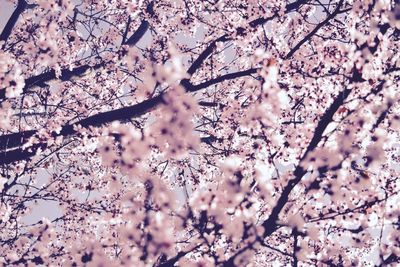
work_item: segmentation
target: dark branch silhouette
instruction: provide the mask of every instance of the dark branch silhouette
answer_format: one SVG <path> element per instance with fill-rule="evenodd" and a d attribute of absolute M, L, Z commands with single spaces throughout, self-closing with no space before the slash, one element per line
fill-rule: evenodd
<path fill-rule="evenodd" d="M 10 18 L 6 24 L 1 34 L 0 35 L 0 41 L 4 41 L 6 42 L 10 36 L 14 27 L 18 20 L 20 16 L 25 10 L 26 9 L 28 4 L 27 3 L 25 0 L 18 0 L 17 6 Z"/>
<path fill-rule="evenodd" d="M 58 134 L 53 131 L 53 137 L 62 136 L 66 137 L 76 133 L 75 127 L 80 126 L 86 128 L 100 126 L 117 120 L 120 121 L 125 121 L 142 115 L 152 110 L 163 103 L 163 93 L 157 96 L 134 105 L 94 115 L 73 124 L 64 126 Z M 10 134 L 0 136 L 0 149 L 4 150 L 0 156 L 0 164 L 8 164 L 19 160 L 23 160 L 29 158 L 35 154 L 35 150 L 39 148 L 44 149 L 46 145 L 41 145 L 31 148 L 29 152 L 22 148 L 11 150 L 12 148 L 16 148 L 21 146 L 28 141 L 30 137 L 34 136 L 39 131 L 33 130 Z M 188 82 L 182 84 L 188 92 L 194 92 L 208 87 L 211 85 L 230 80 L 246 76 L 255 73 L 258 69 L 249 69 L 249 70 L 226 74 L 194 86 Z"/>
<path fill-rule="evenodd" d="M 28 78 L 25 81 L 25 85 L 22 93 L 24 94 L 28 93 L 30 88 L 44 84 L 53 80 L 60 79 L 58 80 L 64 81 L 68 81 L 75 77 L 78 77 L 84 74 L 87 70 L 91 69 L 95 70 L 105 66 L 106 63 L 102 62 L 91 66 L 87 64 L 76 67 L 71 70 L 67 69 L 61 70 L 61 75 L 58 79 L 54 69 Z M 149 27 L 149 23 L 146 21 L 142 21 L 141 25 L 138 28 L 132 35 L 125 43 L 126 45 L 133 46 L 141 39 Z M 6 97 L 5 93 L 6 89 L 0 89 L 0 101 L 4 100 Z"/>
<path fill-rule="evenodd" d="M 341 7 L 344 1 L 342 0 L 338 3 L 338 4 L 334 12 L 333 12 L 329 15 L 328 15 L 326 19 L 320 23 L 308 34 L 298 43 L 292 48 L 286 56 L 285 59 L 288 59 L 293 56 L 300 47 L 305 43 L 311 39 L 311 37 L 315 35 L 316 33 L 336 16 L 339 14 L 340 10 Z"/>
<path fill-rule="evenodd" d="M 149 28 L 149 24 L 147 21 L 143 20 L 138 28 L 132 35 L 132 36 L 127 39 L 124 44 L 127 45 L 132 46 L 136 45 L 138 41 L 142 38 L 148 29 Z"/>

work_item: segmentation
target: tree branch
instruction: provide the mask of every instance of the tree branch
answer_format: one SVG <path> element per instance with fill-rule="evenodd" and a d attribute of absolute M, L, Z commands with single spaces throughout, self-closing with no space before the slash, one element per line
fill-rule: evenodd
<path fill-rule="evenodd" d="M 29 92 L 29 88 L 57 79 L 56 72 L 54 69 L 31 77 L 25 80 L 25 85 L 23 89 L 23 95 Z M 90 68 L 94 69 L 98 69 L 104 66 L 105 64 L 104 62 L 91 66 L 86 64 L 75 68 L 71 70 L 67 69 L 63 69 L 59 78 L 62 81 L 67 81 L 74 77 L 80 76 L 86 72 Z M 135 32 L 125 43 L 126 45 L 133 46 L 141 39 L 149 27 L 149 23 L 147 21 L 143 21 L 139 27 Z M 6 99 L 6 94 L 5 88 L 0 90 L 0 101 Z"/>
<path fill-rule="evenodd" d="M 286 14 L 291 12 L 299 8 L 303 5 L 310 1 L 311 0 L 300 0 L 296 1 L 287 5 L 285 11 Z M 271 17 L 265 18 L 260 18 L 253 20 L 250 24 L 251 27 L 255 27 L 259 25 L 264 24 L 277 16 L 277 14 L 276 14 Z"/>
<path fill-rule="evenodd" d="M 193 248 L 187 251 L 181 251 L 177 253 L 177 255 L 171 258 L 170 259 L 163 262 L 156 266 L 159 267 L 173 267 L 175 263 L 176 263 L 183 257 L 190 253 L 199 248 L 202 244 L 201 243 L 199 244 Z"/>
<path fill-rule="evenodd" d="M 315 130 L 312 138 L 306 150 L 294 171 L 294 178 L 288 182 L 288 183 L 281 194 L 268 219 L 263 222 L 264 232 L 264 237 L 271 235 L 275 231 L 280 212 L 283 208 L 289 199 L 289 196 L 294 187 L 299 183 L 307 171 L 301 166 L 301 164 L 309 153 L 315 149 L 322 138 L 324 131 L 332 120 L 334 115 L 336 112 L 344 102 L 351 92 L 351 89 L 346 88 L 340 93 L 326 111 L 319 121 Z M 359 70 L 354 67 L 350 83 L 363 82 L 364 80 Z M 381 34 L 385 34 L 389 28 L 386 23 L 380 26 Z M 381 81 L 374 91 L 379 92 L 383 87 L 385 81 Z M 377 39 L 372 51 L 376 51 L 380 41 Z"/>
<path fill-rule="evenodd" d="M 53 132 L 53 137 L 62 136 L 66 137 L 76 133 L 75 127 L 80 126 L 84 128 L 100 126 L 115 121 L 123 121 L 140 116 L 151 111 L 164 102 L 163 98 L 164 94 L 162 94 L 134 105 L 94 115 L 73 124 L 63 126 L 59 134 Z M 5 150 L 0 153 L 0 164 L 8 164 L 19 160 L 23 160 L 32 157 L 37 148 L 32 148 L 32 152 L 28 152 L 20 148 L 12 150 L 11 149 L 20 147 L 29 140 L 29 138 L 37 134 L 38 130 L 32 130 L 0 136 L 0 150 Z M 229 73 L 202 83 L 197 85 L 193 85 L 189 82 L 182 84 L 188 92 L 194 92 L 206 88 L 211 85 L 219 83 L 224 81 L 238 78 L 255 73 L 258 69 L 248 69 L 250 70 L 241 71 L 234 73 Z M 40 146 L 41 150 L 45 148 L 45 146 Z"/>
<path fill-rule="evenodd" d="M 57 79 L 56 72 L 55 70 L 51 70 L 46 72 L 45 72 L 35 76 L 30 77 L 25 80 L 25 85 L 23 89 L 23 94 L 29 93 L 28 89 L 41 84 Z M 65 69 L 64 68 L 61 72 L 61 76 L 58 78 L 62 81 L 67 81 L 74 77 L 75 77 L 79 76 L 85 73 L 89 68 L 97 69 L 105 65 L 103 64 L 105 63 L 99 63 L 92 67 L 89 65 L 83 65 L 75 68 L 71 70 Z M 1 89 L 3 90 L 0 90 L 0 100 L 4 100 L 6 98 L 5 93 L 5 89 Z"/>
<path fill-rule="evenodd" d="M 228 80 L 230 80 L 250 75 L 256 73 L 258 69 L 256 68 L 252 68 L 247 70 L 233 73 L 226 74 L 210 80 L 197 85 L 193 85 L 186 79 L 182 80 L 181 85 L 183 85 L 188 92 L 194 92 L 208 87 L 215 84 Z"/>
<path fill-rule="evenodd" d="M 196 60 L 192 63 L 187 72 L 188 74 L 193 75 L 195 72 L 202 64 L 212 53 L 216 47 L 217 42 L 225 42 L 233 39 L 229 36 L 226 33 L 210 43 L 206 49 L 198 56 Z M 299 0 L 286 6 L 285 14 L 286 13 L 288 13 L 298 8 L 302 5 L 308 2 L 310 0 Z M 269 21 L 276 17 L 276 14 L 272 16 L 267 18 L 261 18 L 254 20 L 249 23 L 250 27 L 254 28 L 255 27 L 264 24 Z M 184 83 L 190 79 L 184 79 L 182 82 Z"/>
<path fill-rule="evenodd" d="M 124 44 L 127 45 L 132 46 L 136 45 L 138 41 L 142 38 L 148 29 L 149 28 L 149 24 L 147 21 L 143 20 L 138 28 L 132 35 L 132 36 L 128 38 Z"/>
<path fill-rule="evenodd" d="M 279 215 L 281 211 L 286 204 L 288 200 L 290 194 L 294 187 L 301 181 L 302 177 L 306 174 L 306 170 L 301 166 L 301 162 L 303 162 L 309 152 L 313 151 L 317 146 L 321 139 L 324 131 L 329 124 L 332 120 L 334 115 L 339 108 L 344 102 L 344 101 L 349 95 L 352 90 L 347 88 L 340 92 L 334 101 L 325 112 L 319 121 L 315 130 L 312 138 L 306 150 L 301 159 L 294 172 L 294 178 L 288 182 L 288 185 L 284 189 L 279 198 L 270 215 L 266 221 L 262 224 L 265 230 L 264 237 L 268 236 L 274 232 L 276 228 Z"/>
<path fill-rule="evenodd" d="M 317 33 L 319 29 L 320 29 L 324 26 L 339 13 L 341 7 L 344 1 L 345 0 L 341 0 L 338 4 L 334 12 L 328 16 L 325 20 L 320 23 L 308 34 L 296 45 L 292 48 L 286 56 L 285 59 L 288 59 L 293 56 L 296 51 L 306 42 L 311 39 L 311 37 Z"/>
<path fill-rule="evenodd" d="M 352 90 L 347 88 L 340 92 L 334 101 L 326 111 L 319 121 L 315 130 L 312 138 L 306 150 L 297 166 L 294 171 L 294 178 L 288 182 L 271 213 L 268 219 L 262 224 L 265 230 L 264 237 L 268 236 L 274 232 L 276 228 L 279 215 L 281 211 L 289 199 L 289 196 L 294 187 L 300 182 L 302 178 L 307 172 L 301 165 L 309 153 L 315 149 L 322 138 L 323 134 L 329 123 L 333 121 L 333 116 L 344 102 L 349 95 Z M 384 82 L 383 80 L 378 86 L 379 87 L 383 86 Z M 353 78 L 352 81 L 353 81 L 359 78 Z M 357 77 L 359 75 L 353 75 L 353 77 Z"/>
<path fill-rule="evenodd" d="M 12 14 L 10 18 L 6 24 L 1 34 L 0 35 L 0 41 L 2 41 L 6 42 L 11 34 L 12 30 L 17 22 L 19 18 L 19 17 L 25 10 L 27 6 L 27 2 L 24 0 L 18 0 L 18 3 L 16 8 Z"/>

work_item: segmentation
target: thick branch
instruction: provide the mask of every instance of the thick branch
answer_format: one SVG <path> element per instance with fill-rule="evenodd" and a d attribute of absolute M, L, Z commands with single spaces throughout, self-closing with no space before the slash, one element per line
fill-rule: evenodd
<path fill-rule="evenodd" d="M 289 200 L 289 196 L 294 187 L 298 184 L 306 173 L 306 170 L 301 165 L 301 164 L 310 152 L 313 151 L 321 140 L 324 132 L 330 122 L 332 122 L 333 117 L 336 112 L 344 102 L 352 90 L 347 88 L 340 92 L 339 94 L 330 106 L 325 112 L 318 123 L 313 136 L 306 150 L 294 171 L 294 178 L 288 182 L 271 213 L 268 219 L 263 222 L 263 226 L 265 230 L 264 237 L 271 235 L 275 231 L 280 212 Z M 354 67 L 350 82 L 352 83 L 363 82 L 362 74 Z M 380 27 L 381 34 L 385 34 L 388 29 L 387 24 L 383 24 Z M 374 91 L 380 92 L 384 84 L 382 80 Z M 376 51 L 380 41 L 378 39 L 373 47 L 375 52 Z"/>
<path fill-rule="evenodd" d="M 128 40 L 123 44 L 127 45 L 132 46 L 136 45 L 138 41 L 142 38 L 148 29 L 149 27 L 149 23 L 146 21 L 144 19 L 138 28 L 132 35 L 132 36 L 128 38 Z"/>
<path fill-rule="evenodd" d="M 289 200 L 289 196 L 294 187 L 298 184 L 306 173 L 306 170 L 301 166 L 301 162 L 303 162 L 309 153 L 317 147 L 323 136 L 323 133 L 327 127 L 333 120 L 333 116 L 337 111 L 343 104 L 345 100 L 349 95 L 352 90 L 347 88 L 340 92 L 334 101 L 326 111 L 319 121 L 315 130 L 312 138 L 306 150 L 301 159 L 294 172 L 294 178 L 288 182 L 271 213 L 268 219 L 263 223 L 263 227 L 265 228 L 264 237 L 268 236 L 274 232 L 276 228 L 279 215 L 281 211 L 288 201 Z M 353 74 L 353 82 L 359 80 L 358 74 Z M 385 81 L 382 81 L 377 87 L 382 87 Z"/>
<path fill-rule="evenodd" d="M 0 165 L 5 164 L 9 164 L 22 160 L 28 159 L 36 155 L 37 152 L 39 148 L 43 149 L 47 148 L 45 144 L 40 144 L 32 146 L 28 149 L 25 149 L 19 148 L 9 151 L 4 151 L 0 152 Z"/>
<path fill-rule="evenodd" d="M 132 118 L 137 117 L 149 112 L 158 106 L 163 103 L 163 94 L 144 101 L 135 105 L 97 114 L 89 117 L 73 124 L 64 126 L 59 134 L 53 133 L 53 137 L 62 136 L 66 137 L 77 133 L 74 129 L 75 126 L 80 126 L 86 128 L 100 126 L 115 121 L 124 121 Z M 8 150 L 10 149 L 19 147 L 28 141 L 30 137 L 34 136 L 37 132 L 36 130 L 27 131 L 0 136 L 0 150 L 4 150 L 9 149 L 0 153 L 0 164 L 8 164 L 19 160 L 23 160 L 32 157 L 35 153 L 33 148 L 31 153 L 21 149 Z M 241 71 L 234 73 L 230 73 L 202 83 L 197 85 L 193 85 L 189 82 L 182 84 L 186 89 L 187 91 L 192 92 L 207 88 L 208 86 L 228 80 L 239 78 L 256 72 L 258 69 L 250 69 L 245 71 Z M 40 146 L 43 150 L 46 147 Z"/>
<path fill-rule="evenodd" d="M 393 253 L 392 253 L 384 260 L 383 261 L 379 266 L 381 267 L 386 266 L 387 266 L 392 263 L 399 263 L 400 261 L 400 257 Z"/>
<path fill-rule="evenodd" d="M 47 82 L 57 79 L 56 72 L 54 69 L 31 77 L 25 80 L 25 85 L 23 89 L 23 94 L 29 93 L 29 89 L 35 86 L 41 85 Z M 94 69 L 98 69 L 104 66 L 106 64 L 103 62 L 93 66 L 87 65 L 83 65 L 75 68 L 71 70 L 67 69 L 63 69 L 59 78 L 62 81 L 67 81 L 74 77 L 78 77 L 85 73 L 88 69 L 92 68 Z M 125 43 L 127 45 L 132 46 L 136 44 L 143 36 L 149 27 L 149 23 L 147 21 L 143 21 L 139 27 L 135 32 Z M 5 93 L 6 93 L 5 89 L 0 89 L 0 101 L 6 99 Z"/>
<path fill-rule="evenodd" d="M 277 225 L 277 221 L 280 213 L 283 208 L 286 204 L 288 200 L 290 194 L 294 187 L 300 182 L 306 171 L 299 163 L 294 172 L 294 178 L 290 181 L 281 194 L 269 217 L 263 224 L 264 230 L 265 228 L 264 237 L 268 236 L 275 231 Z M 321 118 L 314 132 L 314 134 L 300 162 L 301 162 L 306 158 L 307 154 L 315 149 L 320 141 L 322 137 L 323 133 L 330 122 L 332 122 L 333 117 L 336 112 L 344 102 L 352 90 L 346 88 L 341 92 L 339 94 Z"/>
<path fill-rule="evenodd" d="M 45 72 L 35 76 L 30 77 L 25 80 L 25 85 L 23 89 L 23 94 L 29 93 L 28 89 L 32 88 L 32 87 L 41 85 L 47 82 L 57 79 L 56 72 L 55 70 L 52 70 Z M 88 65 L 83 65 L 75 68 L 71 70 L 65 69 L 61 71 L 61 76 L 58 78 L 62 81 L 67 81 L 74 77 L 80 76 L 86 72 L 89 68 L 97 69 L 103 66 L 105 64 L 103 63 L 96 65 L 92 67 Z M 4 89 L 0 90 L 0 100 L 4 100 L 6 98 Z"/>
<path fill-rule="evenodd" d="M 24 0 L 18 0 L 18 3 L 16 8 L 12 14 L 10 18 L 6 24 L 1 34 L 0 35 L 0 41 L 4 41 L 6 42 L 11 34 L 12 30 L 17 22 L 19 18 L 19 17 L 25 10 L 27 6 L 27 2 Z"/>

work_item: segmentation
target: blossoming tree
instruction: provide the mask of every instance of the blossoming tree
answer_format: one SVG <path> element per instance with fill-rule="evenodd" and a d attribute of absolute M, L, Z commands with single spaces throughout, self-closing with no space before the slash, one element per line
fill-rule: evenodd
<path fill-rule="evenodd" d="M 6 266 L 297 266 L 385 266 L 398 264 L 400 259 L 399 159 L 400 155 L 399 79 L 400 63 L 400 4 L 393 0 L 253 0 L 249 1 L 201 0 L 0 0 L 0 8 L 11 7 L 0 36 L 0 261 Z"/>

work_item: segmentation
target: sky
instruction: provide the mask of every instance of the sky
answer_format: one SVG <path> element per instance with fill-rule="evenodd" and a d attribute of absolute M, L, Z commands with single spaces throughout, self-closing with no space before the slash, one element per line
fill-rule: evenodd
<path fill-rule="evenodd" d="M 11 15 L 14 9 L 14 5 L 7 0 L 0 0 L 0 27 L 1 31 L 2 31 L 8 19 Z"/>

